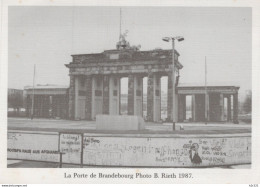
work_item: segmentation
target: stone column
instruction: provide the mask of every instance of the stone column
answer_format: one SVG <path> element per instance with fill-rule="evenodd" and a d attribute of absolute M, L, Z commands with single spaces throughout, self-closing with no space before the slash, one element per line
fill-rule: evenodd
<path fill-rule="evenodd" d="M 103 81 L 103 114 L 109 114 L 109 76 L 105 75 Z"/>
<path fill-rule="evenodd" d="M 96 76 L 92 76 L 92 104 L 91 108 L 92 110 L 91 119 L 94 120 L 95 118 L 96 110 L 95 106 L 96 102 L 95 103 L 96 98 L 95 100 L 96 96 Z"/>
<path fill-rule="evenodd" d="M 89 75 L 87 75 L 85 79 L 86 83 L 86 95 L 85 110 L 86 113 L 85 116 L 87 120 L 91 120 L 92 112 L 92 77 Z"/>
<path fill-rule="evenodd" d="M 142 85 L 143 87 L 142 77 L 135 74 L 130 74 L 128 77 L 128 115 L 135 115 L 142 116 Z"/>
<path fill-rule="evenodd" d="M 143 116 L 143 77 L 139 75 L 135 75 L 134 82 L 134 96 L 135 94 L 134 99 L 134 115 L 141 116 Z"/>
<path fill-rule="evenodd" d="M 179 101 L 179 95 L 177 94 L 175 94 L 175 102 L 176 100 L 174 107 L 175 105 L 175 122 L 178 122 L 179 118 L 177 117 L 179 117 L 178 112 L 179 112 L 178 107 L 179 109 L 179 104 L 178 99 Z"/>
<path fill-rule="evenodd" d="M 231 97 L 229 94 L 227 97 L 227 121 L 231 121 Z"/>
<path fill-rule="evenodd" d="M 192 119 L 194 123 L 196 120 L 196 102 L 195 97 L 196 99 L 195 94 L 193 94 L 192 97 Z"/>
<path fill-rule="evenodd" d="M 135 93 L 134 93 L 135 91 L 134 86 L 135 82 L 134 80 L 134 76 L 135 75 L 132 74 L 128 75 L 128 106 L 127 104 L 128 111 L 128 115 L 134 115 L 134 99 Z"/>
<path fill-rule="evenodd" d="M 103 114 L 103 76 L 101 75 L 97 75 L 99 76 L 93 76 L 92 79 L 92 109 L 91 107 L 92 113 L 92 119 L 94 120 L 97 114 Z"/>
<path fill-rule="evenodd" d="M 185 95 L 178 95 L 178 120 L 179 122 L 183 122 L 184 120 L 184 110 L 185 106 L 186 106 L 184 101 L 185 97 Z"/>
<path fill-rule="evenodd" d="M 238 120 L 238 93 L 237 93 L 233 95 L 233 122 L 234 124 L 238 124 L 239 123 Z"/>
<path fill-rule="evenodd" d="M 120 100 L 119 102 L 120 96 L 119 97 L 120 91 L 120 78 L 118 76 L 114 75 L 110 77 L 109 90 L 110 91 L 109 96 L 109 114 L 112 115 L 119 115 L 119 108 Z"/>
<path fill-rule="evenodd" d="M 69 96 L 69 119 L 74 119 L 75 117 L 75 77 L 72 75 L 70 75 L 70 81 Z"/>
<path fill-rule="evenodd" d="M 172 91 L 173 91 L 172 88 L 173 85 L 171 75 L 172 75 L 169 71 L 168 76 L 168 86 L 167 101 L 167 121 L 172 121 L 172 94 L 173 96 Z"/>
<path fill-rule="evenodd" d="M 160 75 L 156 74 L 154 74 L 153 77 L 153 121 L 155 122 L 159 122 L 161 119 L 161 79 Z"/>
<path fill-rule="evenodd" d="M 224 121 L 224 98 L 223 93 L 220 93 L 220 121 Z"/>
<path fill-rule="evenodd" d="M 150 71 L 148 74 L 147 81 L 148 81 L 147 88 L 147 121 L 153 121 L 153 111 L 154 105 L 153 100 L 154 102 L 153 96 L 154 98 L 154 92 L 153 94 L 154 87 L 153 89 L 154 84 L 153 81 L 154 83 L 153 75 Z"/>
<path fill-rule="evenodd" d="M 79 117 L 79 112 L 78 108 L 79 104 L 79 94 L 78 96 L 79 90 L 79 78 L 77 75 L 75 78 L 75 119 L 78 119 Z"/>

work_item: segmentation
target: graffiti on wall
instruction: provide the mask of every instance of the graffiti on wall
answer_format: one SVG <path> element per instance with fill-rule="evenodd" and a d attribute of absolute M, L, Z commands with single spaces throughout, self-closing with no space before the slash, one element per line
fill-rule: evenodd
<path fill-rule="evenodd" d="M 225 165 L 247 163 L 251 163 L 251 137 L 238 137 L 216 138 L 145 138 L 109 137 L 84 137 L 84 141 L 83 160 L 84 164 L 97 165 L 106 165 L 129 166 L 171 166 L 188 167 L 192 166 L 196 167 Z"/>
<path fill-rule="evenodd" d="M 64 153 L 63 154 L 63 158 L 64 162 L 69 163 L 75 163 L 80 164 L 81 162 L 82 143 L 82 134 L 60 133 L 62 134 L 58 135 L 60 136 L 60 143 L 59 141 L 60 148 L 59 146 L 60 152 Z"/>
<path fill-rule="evenodd" d="M 131 166 L 184 167 L 192 167 L 215 166 L 251 163 L 251 136 L 237 137 L 208 137 L 202 138 L 176 137 L 155 137 L 151 138 L 143 137 L 93 137 L 86 134 L 82 137 L 82 134 L 59 134 L 43 134 L 37 134 L 10 132 L 8 134 L 8 147 L 7 151 L 9 159 L 16 159 L 33 160 L 59 162 L 59 150 L 65 153 L 63 156 L 63 163 L 70 163 L 79 164 L 82 158 L 85 165 L 120 166 Z"/>
<path fill-rule="evenodd" d="M 12 132 L 8 132 L 7 151 L 7 155 L 9 159 L 14 159 L 33 160 L 44 161 L 57 162 L 59 161 L 58 140 L 58 136 L 55 134 L 42 134 L 24 133 Z"/>

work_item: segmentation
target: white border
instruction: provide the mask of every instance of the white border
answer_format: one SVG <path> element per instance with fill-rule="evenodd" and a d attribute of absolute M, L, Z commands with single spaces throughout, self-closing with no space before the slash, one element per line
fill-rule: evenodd
<path fill-rule="evenodd" d="M 1 56 L 0 73 L 0 138 L 1 142 L 0 151 L 0 183 L 68 183 L 192 183 L 244 183 L 251 184 L 260 182 L 260 169 L 259 165 L 260 151 L 260 141 L 259 139 L 260 125 L 259 113 L 260 115 L 259 101 L 260 85 L 258 80 L 260 80 L 260 56 L 260 1 L 256 0 L 247 1 L 237 0 L 176 0 L 172 1 L 168 0 L 164 1 L 152 0 L 147 1 L 127 0 L 98 0 L 85 1 L 81 0 L 59 0 L 1 0 L 1 20 L 1 45 L 0 52 Z M 252 7 L 253 18 L 252 21 L 253 28 L 252 39 L 252 75 L 253 107 L 252 136 L 253 143 L 252 148 L 253 152 L 251 169 L 174 169 L 169 168 L 165 169 L 139 169 L 133 168 L 127 169 L 109 168 L 103 169 L 99 168 L 69 169 L 16 169 L 6 168 L 7 164 L 6 159 L 7 121 L 7 100 L 8 50 L 8 25 L 7 21 L 8 15 L 8 6 L 15 6 L 21 6 L 95 6 L 195 6 L 210 7 L 214 6 L 223 7 Z M 102 172 L 110 173 L 114 172 L 127 173 L 132 173 L 141 172 L 145 173 L 164 172 L 170 173 L 189 172 L 193 173 L 194 178 L 190 179 L 137 179 L 133 180 L 121 179 L 64 179 L 64 172 L 73 173 L 75 172 L 82 173 Z"/>

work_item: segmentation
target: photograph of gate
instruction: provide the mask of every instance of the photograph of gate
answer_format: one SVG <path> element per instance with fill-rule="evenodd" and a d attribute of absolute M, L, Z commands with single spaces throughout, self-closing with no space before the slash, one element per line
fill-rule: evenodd
<path fill-rule="evenodd" d="M 248 7 L 160 7 L 56 6 L 14 6 L 8 8 L 8 116 L 7 167 L 14 168 L 107 167 L 204 168 L 251 168 L 251 150 L 252 68 L 252 9 Z"/>

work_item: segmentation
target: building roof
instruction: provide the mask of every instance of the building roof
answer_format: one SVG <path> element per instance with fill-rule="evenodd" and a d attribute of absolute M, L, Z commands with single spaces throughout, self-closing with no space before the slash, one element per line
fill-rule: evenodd
<path fill-rule="evenodd" d="M 225 82 L 208 82 L 207 85 L 207 87 L 239 87 L 237 88 L 241 87 L 239 85 L 235 83 Z M 179 83 L 178 87 L 205 87 L 205 83 Z"/>
<path fill-rule="evenodd" d="M 51 84 L 41 85 L 37 84 L 34 88 L 35 89 L 65 89 L 69 88 L 69 86 L 59 85 Z M 33 89 L 33 86 L 26 86 L 25 85 L 24 90 L 28 90 Z"/>
<path fill-rule="evenodd" d="M 158 49 L 146 51 L 141 51 L 128 49 L 120 50 L 116 50 L 112 49 L 114 50 L 105 50 L 105 51 L 101 53 L 83 54 L 79 54 L 71 55 L 73 58 L 73 63 L 80 63 L 85 64 L 103 62 L 110 62 L 116 61 L 114 62 L 129 61 L 133 61 L 154 60 L 171 59 L 172 57 L 172 50 L 166 50 Z M 114 55 L 118 55 L 118 58 L 111 58 L 110 54 Z M 181 56 L 180 55 L 175 49 L 175 53 L 177 56 Z"/>

